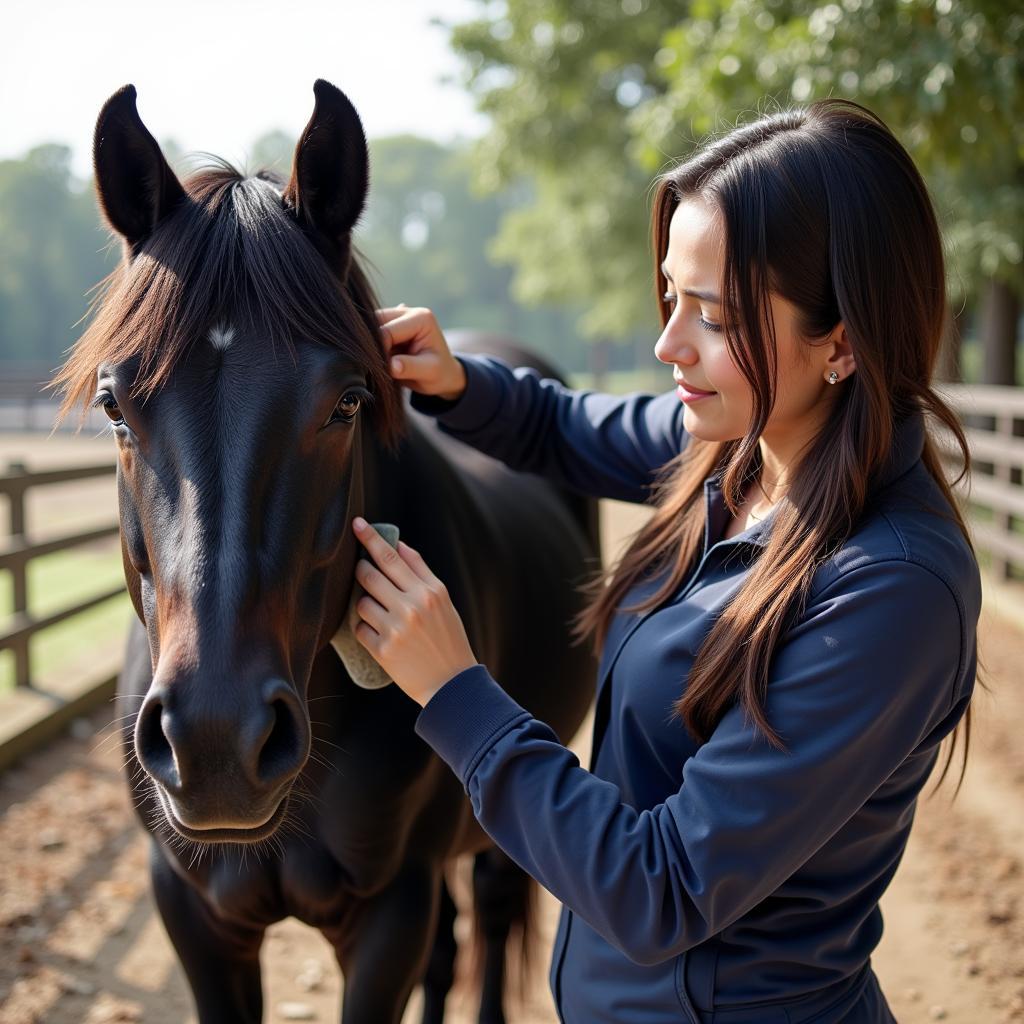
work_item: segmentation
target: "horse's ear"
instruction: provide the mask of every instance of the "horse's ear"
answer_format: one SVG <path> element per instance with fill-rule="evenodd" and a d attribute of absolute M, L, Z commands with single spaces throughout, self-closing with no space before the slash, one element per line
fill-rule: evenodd
<path fill-rule="evenodd" d="M 157 224 L 186 194 L 155 139 L 142 122 L 136 107 L 136 88 L 129 83 L 112 95 L 103 106 L 95 127 L 93 151 L 97 192 L 101 208 L 111 227 L 122 235 L 132 250 L 148 236 Z"/>
<path fill-rule="evenodd" d="M 325 254 L 333 258 L 339 272 L 344 276 L 350 255 L 350 234 L 364 206 L 368 188 L 368 158 L 366 138 L 357 112 L 345 94 L 325 80 L 319 79 L 314 83 L 315 104 L 314 111 L 297 144 L 291 176 L 284 192 L 284 202 L 301 224 L 327 243 Z"/>

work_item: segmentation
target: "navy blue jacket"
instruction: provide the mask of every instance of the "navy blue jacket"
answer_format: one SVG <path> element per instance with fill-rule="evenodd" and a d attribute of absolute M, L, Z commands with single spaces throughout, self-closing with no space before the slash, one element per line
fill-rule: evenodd
<path fill-rule="evenodd" d="M 494 841 L 563 903 L 549 977 L 559 1014 L 568 1024 L 711 1024 L 892 1021 L 868 960 L 883 931 L 878 902 L 903 854 L 918 796 L 937 758 L 937 746 L 961 718 L 973 690 L 981 590 L 977 563 L 921 457 L 925 422 L 919 412 L 900 422 L 887 466 L 869 513 L 839 551 L 816 571 L 804 613 L 784 635 L 772 662 L 765 710 L 788 750 L 772 749 L 737 706 L 727 712 L 707 742 L 696 743 L 670 710 L 710 624 L 743 582 L 774 514 L 730 539 L 720 539 L 729 516 L 715 475 L 704 481 L 706 520 L 700 565 L 671 598 L 653 611 L 616 614 L 601 656 L 591 767 L 587 772 L 551 731 L 508 696 L 480 664 L 447 682 L 420 713 L 416 729 L 462 779 L 478 819 Z M 643 503 L 657 470 L 687 443 L 676 393 L 615 396 L 571 389 L 490 357 L 462 356 L 468 388 L 456 402 L 413 395 L 412 406 L 437 416 L 442 429 L 518 469 L 540 473 L 591 495 Z M 635 588 L 623 603 L 630 604 L 659 584 L 657 578 Z"/>

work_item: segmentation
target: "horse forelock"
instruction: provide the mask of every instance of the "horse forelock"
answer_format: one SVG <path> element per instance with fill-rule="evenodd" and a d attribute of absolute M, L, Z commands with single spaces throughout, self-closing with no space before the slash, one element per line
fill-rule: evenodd
<path fill-rule="evenodd" d="M 159 224 L 130 260 L 126 257 L 102 283 L 89 311 L 90 323 L 52 383 L 64 394 L 61 417 L 91 397 L 99 364 L 134 359 L 138 367 L 132 387 L 133 395 L 144 398 L 163 386 L 192 344 L 203 339 L 225 349 L 238 328 L 264 340 L 271 352 L 278 343 L 290 348 L 308 342 L 336 347 L 365 370 L 375 399 L 371 408 L 377 435 L 388 446 L 395 444 L 405 423 L 399 388 L 389 374 L 375 315 L 376 297 L 354 253 L 344 285 L 336 277 L 312 240 L 281 203 L 283 181 L 269 171 L 246 177 L 226 161 L 198 170 L 182 183 L 188 197 Z"/>

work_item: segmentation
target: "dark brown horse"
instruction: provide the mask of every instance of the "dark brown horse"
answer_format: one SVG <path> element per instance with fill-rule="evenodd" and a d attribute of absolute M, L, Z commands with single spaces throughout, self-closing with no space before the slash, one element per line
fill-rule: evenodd
<path fill-rule="evenodd" d="M 368 180 L 366 142 L 356 113 L 341 91 L 318 80 L 314 112 L 299 142 L 290 181 L 265 173 L 244 177 L 225 164 L 201 171 L 180 183 L 138 115 L 131 85 L 111 96 L 97 120 L 94 157 L 99 198 L 107 220 L 124 241 L 124 260 L 108 281 L 93 320 L 59 377 L 69 405 L 91 398 L 109 416 L 116 441 L 124 570 L 139 622 L 133 627 L 119 693 L 134 804 L 152 836 L 152 878 L 159 911 L 189 978 L 202 1024 L 260 1021 L 263 1014 L 258 952 L 267 925 L 291 915 L 323 931 L 345 976 L 344 1023 L 398 1022 L 414 985 L 424 984 L 426 1021 L 441 1021 L 455 956 L 454 905 L 444 883 L 444 866 L 459 854 L 475 854 L 475 915 L 486 946 L 480 1021 L 501 1022 L 505 941 L 527 906 L 525 877 L 481 833 L 458 781 L 412 730 L 418 707 L 393 686 L 371 691 L 354 686 L 330 643 L 350 599 L 357 548 L 350 526 L 353 515 L 395 523 L 447 584 L 478 656 L 517 699 L 567 739 L 581 723 L 591 696 L 595 668 L 589 652 L 568 642 L 567 626 L 581 599 L 575 586 L 598 559 L 594 503 L 511 471 L 451 440 L 409 408 L 389 375 L 374 313 L 376 302 L 352 249 L 350 234 L 364 204 Z"/>

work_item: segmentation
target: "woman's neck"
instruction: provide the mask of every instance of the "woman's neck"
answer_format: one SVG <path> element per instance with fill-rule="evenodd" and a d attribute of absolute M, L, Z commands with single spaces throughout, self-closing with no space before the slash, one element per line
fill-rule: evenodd
<path fill-rule="evenodd" d="M 800 422 L 774 425 L 762 432 L 759 442 L 761 461 L 761 470 L 756 482 L 759 494 L 769 508 L 785 495 L 791 483 L 793 470 L 799 463 L 807 449 L 812 445 L 830 414 L 833 402 L 821 402 L 817 408 L 810 410 Z"/>

